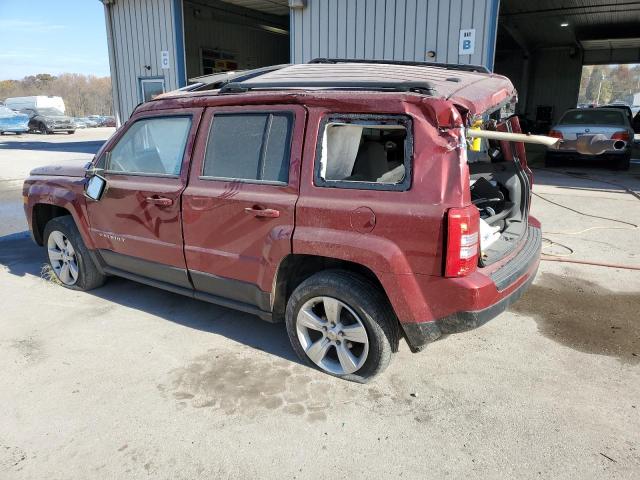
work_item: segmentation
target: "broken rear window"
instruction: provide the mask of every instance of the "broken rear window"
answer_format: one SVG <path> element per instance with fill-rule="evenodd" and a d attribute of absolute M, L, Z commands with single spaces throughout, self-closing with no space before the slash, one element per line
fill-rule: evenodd
<path fill-rule="evenodd" d="M 346 188 L 396 190 L 405 190 L 409 187 L 412 150 L 410 118 L 401 116 L 357 115 L 333 116 L 326 119 L 320 133 L 318 151 L 316 161 L 316 185 L 323 186 Z"/>

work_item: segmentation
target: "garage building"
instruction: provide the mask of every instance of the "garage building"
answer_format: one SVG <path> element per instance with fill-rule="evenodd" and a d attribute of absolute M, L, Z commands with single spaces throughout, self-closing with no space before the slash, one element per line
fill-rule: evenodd
<path fill-rule="evenodd" d="M 582 66 L 586 64 L 640 63 L 640 1 L 610 0 L 539 0 L 535 2 L 519 0 L 337 0 L 102 0 L 105 9 L 115 112 L 119 122 L 125 121 L 137 105 L 159 93 L 186 86 L 190 79 L 219 72 L 285 63 L 301 63 L 318 57 L 384 59 L 481 65 L 511 78 L 520 93 L 519 112 L 536 121 L 550 122 L 576 103 Z"/>

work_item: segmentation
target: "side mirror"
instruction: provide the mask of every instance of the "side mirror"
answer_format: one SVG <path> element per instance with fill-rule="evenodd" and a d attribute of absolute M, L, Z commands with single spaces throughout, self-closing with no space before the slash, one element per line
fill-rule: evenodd
<path fill-rule="evenodd" d="M 85 178 L 91 178 L 97 175 L 101 175 L 104 171 L 104 169 L 100 168 L 96 168 L 95 166 L 91 166 L 91 167 L 86 169 L 85 174 Z"/>
<path fill-rule="evenodd" d="M 103 177 L 97 174 L 95 174 L 89 178 L 85 186 L 85 196 L 95 201 L 99 201 L 101 198 L 106 188 L 107 184 L 107 180 Z"/>

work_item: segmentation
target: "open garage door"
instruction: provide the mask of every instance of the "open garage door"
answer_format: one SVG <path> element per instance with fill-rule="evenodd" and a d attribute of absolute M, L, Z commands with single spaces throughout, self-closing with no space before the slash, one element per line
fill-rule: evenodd
<path fill-rule="evenodd" d="M 640 62 L 640 1 L 610 0 L 595 1 L 575 0 L 542 0 L 526 2 L 521 0 L 502 0 L 501 4 L 496 48 L 495 71 L 508 76 L 515 84 L 520 96 L 518 111 L 527 121 L 533 131 L 544 133 L 568 108 L 575 108 L 578 103 L 583 65 L 635 64 Z"/>
<path fill-rule="evenodd" d="M 200 76 L 241 69 L 252 69 L 264 66 L 289 62 L 290 54 L 289 29 L 289 9 L 287 0 L 230 0 L 226 1 L 210 0 L 184 0 L 183 7 L 186 70 L 188 79 Z"/>

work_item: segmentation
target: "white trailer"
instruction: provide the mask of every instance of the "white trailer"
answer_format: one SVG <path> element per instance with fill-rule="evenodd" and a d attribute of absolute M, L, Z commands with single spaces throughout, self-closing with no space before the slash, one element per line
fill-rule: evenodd
<path fill-rule="evenodd" d="M 40 95 L 38 96 L 12 97 L 5 99 L 4 102 L 5 106 L 15 111 L 26 109 L 49 108 L 55 108 L 59 110 L 63 113 L 65 113 L 65 105 L 63 99 L 59 96 L 48 96 Z"/>

